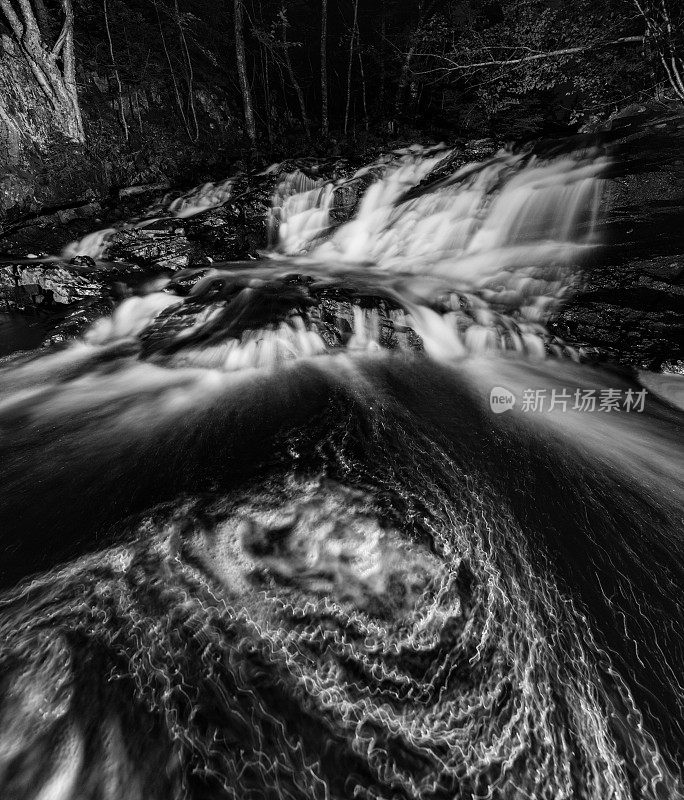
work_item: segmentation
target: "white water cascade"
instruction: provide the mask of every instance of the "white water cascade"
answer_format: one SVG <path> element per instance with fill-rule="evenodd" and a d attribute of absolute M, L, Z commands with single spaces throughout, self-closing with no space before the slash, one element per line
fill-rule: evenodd
<path fill-rule="evenodd" d="M 171 200 L 164 199 L 160 216 L 146 216 L 142 219 L 128 223 L 128 227 L 143 228 L 157 221 L 161 216 L 176 219 L 186 219 L 213 208 L 223 205 L 231 198 L 235 181 L 232 177 L 220 182 L 207 182 Z M 80 239 L 69 243 L 63 250 L 61 256 L 65 261 L 80 256 L 87 256 L 97 261 L 104 258 L 112 236 L 117 232 L 117 228 L 109 227 L 88 234 Z"/>
<path fill-rule="evenodd" d="M 604 157 L 592 151 L 552 158 L 503 151 L 485 162 L 452 168 L 454 154 L 412 147 L 344 178 L 325 180 L 298 171 L 274 176 L 270 251 L 261 260 L 191 268 L 156 278 L 91 325 L 80 341 L 0 364 L 0 582 L 0 795 L 35 800 L 111 800 L 233 798 L 460 800 L 683 800 L 681 758 L 684 729 L 684 670 L 681 414 L 645 395 L 641 411 L 572 408 L 572 396 L 633 397 L 640 387 L 632 377 L 585 365 L 545 325 L 596 247 Z M 185 217 L 231 198 L 231 181 L 202 187 L 167 207 L 170 215 Z M 563 401 L 537 413 L 522 402 L 537 390 Z M 82 247 L 101 254 L 108 234 L 95 233 Z M 507 392 L 511 406 L 497 411 L 491 399 Z M 356 208 L 345 222 L 341 195 Z M 357 198 L 350 181 L 367 187 Z"/>

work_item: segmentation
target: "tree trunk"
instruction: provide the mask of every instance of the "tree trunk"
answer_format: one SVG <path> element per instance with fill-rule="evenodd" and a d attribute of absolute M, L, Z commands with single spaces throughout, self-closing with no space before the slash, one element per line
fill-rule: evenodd
<path fill-rule="evenodd" d="M 387 28 L 386 1 L 382 0 L 381 11 L 381 31 L 380 54 L 380 75 L 379 98 L 379 109 L 381 119 L 384 119 L 385 100 L 386 90 L 386 42 Z"/>
<path fill-rule="evenodd" d="M 75 78 L 75 58 L 73 36 L 74 18 L 71 0 L 61 0 L 63 19 L 62 28 L 55 44 L 50 48 L 45 38 L 48 33 L 44 16 L 44 5 L 39 5 L 44 30 L 42 31 L 29 0 L 18 0 L 19 13 L 9 0 L 0 0 L 0 9 L 38 84 L 54 110 L 57 128 L 68 138 L 78 142 L 84 141 L 84 131 Z"/>
<path fill-rule="evenodd" d="M 272 119 L 271 96 L 270 85 L 269 62 L 269 52 L 267 46 L 262 46 L 262 65 L 264 85 L 264 96 L 265 112 L 267 131 L 267 140 L 270 146 L 272 143 Z"/>
<path fill-rule="evenodd" d="M 174 5 L 176 21 L 179 31 L 181 43 L 186 60 L 187 70 L 188 96 L 188 107 L 193 120 L 194 132 L 193 141 L 197 141 L 199 137 L 199 129 L 197 116 L 195 107 L 193 81 L 194 83 L 194 73 L 192 63 L 179 8 L 178 0 L 176 0 Z"/>
<path fill-rule="evenodd" d="M 125 140 L 129 141 L 129 129 L 125 115 L 122 86 L 118 69 L 115 58 L 109 22 L 107 0 L 103 0 L 103 6 L 105 25 L 108 41 L 111 59 L 117 86 L 117 92 L 119 109 Z"/>
<path fill-rule="evenodd" d="M 184 109 L 171 57 L 167 46 L 161 18 L 157 4 L 157 0 L 153 0 L 160 33 L 160 38 L 168 65 L 174 89 L 174 93 L 181 118 L 189 138 L 192 138 L 187 118 Z"/>
<path fill-rule="evenodd" d="M 362 89 L 362 98 L 364 114 L 364 127 L 367 132 L 369 129 L 369 120 L 367 102 L 367 93 L 365 73 L 361 46 L 360 33 L 357 24 L 357 53 L 358 57 Z"/>
<path fill-rule="evenodd" d="M 300 112 L 307 139 L 310 139 L 310 130 L 309 123 L 306 111 L 304 96 L 300 85 L 295 75 L 291 60 L 289 49 L 289 44 L 287 34 L 288 23 L 284 4 L 281 11 L 282 36 L 285 66 L 289 76 L 290 82 L 296 93 L 300 109 Z"/>
<path fill-rule="evenodd" d="M 351 82 L 353 58 L 354 47 L 358 17 L 358 0 L 354 1 L 354 13 L 353 22 L 350 35 L 349 53 L 347 77 L 346 105 L 345 109 L 344 128 L 345 137 L 347 133 L 351 96 Z"/>
<path fill-rule="evenodd" d="M 85 139 L 77 89 L 75 74 L 75 56 L 73 34 L 73 13 L 71 0 L 62 0 L 62 6 L 65 18 L 65 32 L 62 49 L 63 77 L 70 101 L 71 111 L 70 115 L 73 119 L 73 124 L 78 142 Z"/>
<path fill-rule="evenodd" d="M 328 0 L 322 0 L 321 25 L 321 97 L 321 125 L 323 134 L 327 136 L 329 132 L 328 105 L 328 84 L 327 61 L 327 28 L 328 6 Z"/>
<path fill-rule="evenodd" d="M 416 45 L 412 43 L 405 55 L 398 83 L 395 104 L 395 119 L 399 116 L 403 101 L 405 91 L 409 81 L 412 60 L 416 49 Z"/>
<path fill-rule="evenodd" d="M 256 150 L 257 138 L 251 90 L 247 74 L 244 38 L 243 11 L 243 0 L 234 0 L 234 11 L 235 43 L 238 74 L 243 101 L 246 130 L 253 150 Z"/>

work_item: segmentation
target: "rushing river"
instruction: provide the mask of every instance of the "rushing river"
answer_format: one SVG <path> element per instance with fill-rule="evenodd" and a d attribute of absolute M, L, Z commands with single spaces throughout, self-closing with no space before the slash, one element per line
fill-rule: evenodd
<path fill-rule="evenodd" d="M 440 172 L 448 153 L 414 149 L 370 168 L 374 177 L 351 221 L 333 223 L 335 184 L 292 174 L 278 185 L 271 214 L 271 249 L 264 260 L 158 280 L 64 349 L 6 362 L 0 372 L 0 525 L 3 593 L 0 597 L 0 797 L 27 800 L 218 798 L 485 798 L 551 800 L 684 797 L 684 586 L 682 414 L 622 373 L 593 368 L 546 332 L 545 322 L 600 246 L 596 233 L 606 159 L 594 150 L 546 159 L 503 152 L 486 163 Z M 230 196 L 230 182 L 179 200 L 170 211 L 182 218 Z M 68 255 L 106 243 L 106 231 L 72 247 Z"/>

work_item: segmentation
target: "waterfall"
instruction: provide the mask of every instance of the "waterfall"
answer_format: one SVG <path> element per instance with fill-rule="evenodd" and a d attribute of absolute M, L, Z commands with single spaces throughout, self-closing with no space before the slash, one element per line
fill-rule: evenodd
<path fill-rule="evenodd" d="M 0 795 L 28 800 L 148 800 L 219 798 L 446 798 L 632 800 L 683 798 L 684 547 L 681 538 L 682 415 L 630 375 L 591 367 L 546 329 L 548 314 L 574 287 L 591 254 L 596 255 L 605 155 L 590 150 L 554 158 L 504 151 L 481 163 L 451 168 L 453 152 L 411 147 L 345 177 L 326 180 L 297 170 L 273 176 L 269 251 L 261 261 L 184 270 L 141 287 L 72 344 L 0 364 Z M 167 209 L 182 217 L 232 198 L 231 179 L 190 192 Z M 350 215 L 336 205 L 351 183 L 366 186 Z M 107 232 L 89 240 L 101 253 Z"/>

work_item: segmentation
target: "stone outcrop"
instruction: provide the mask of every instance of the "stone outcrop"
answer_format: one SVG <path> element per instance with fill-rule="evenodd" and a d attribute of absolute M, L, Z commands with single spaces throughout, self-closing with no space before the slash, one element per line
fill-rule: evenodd
<path fill-rule="evenodd" d="M 582 286 L 551 321 L 552 332 L 566 340 L 594 351 L 597 357 L 657 369 L 666 362 L 684 359 L 684 178 L 684 114 L 637 125 L 632 118 L 621 119 L 623 127 L 613 124 L 611 134 L 614 138 L 614 165 L 607 178 L 607 190 L 604 202 L 603 246 L 594 261 L 584 268 Z"/>

